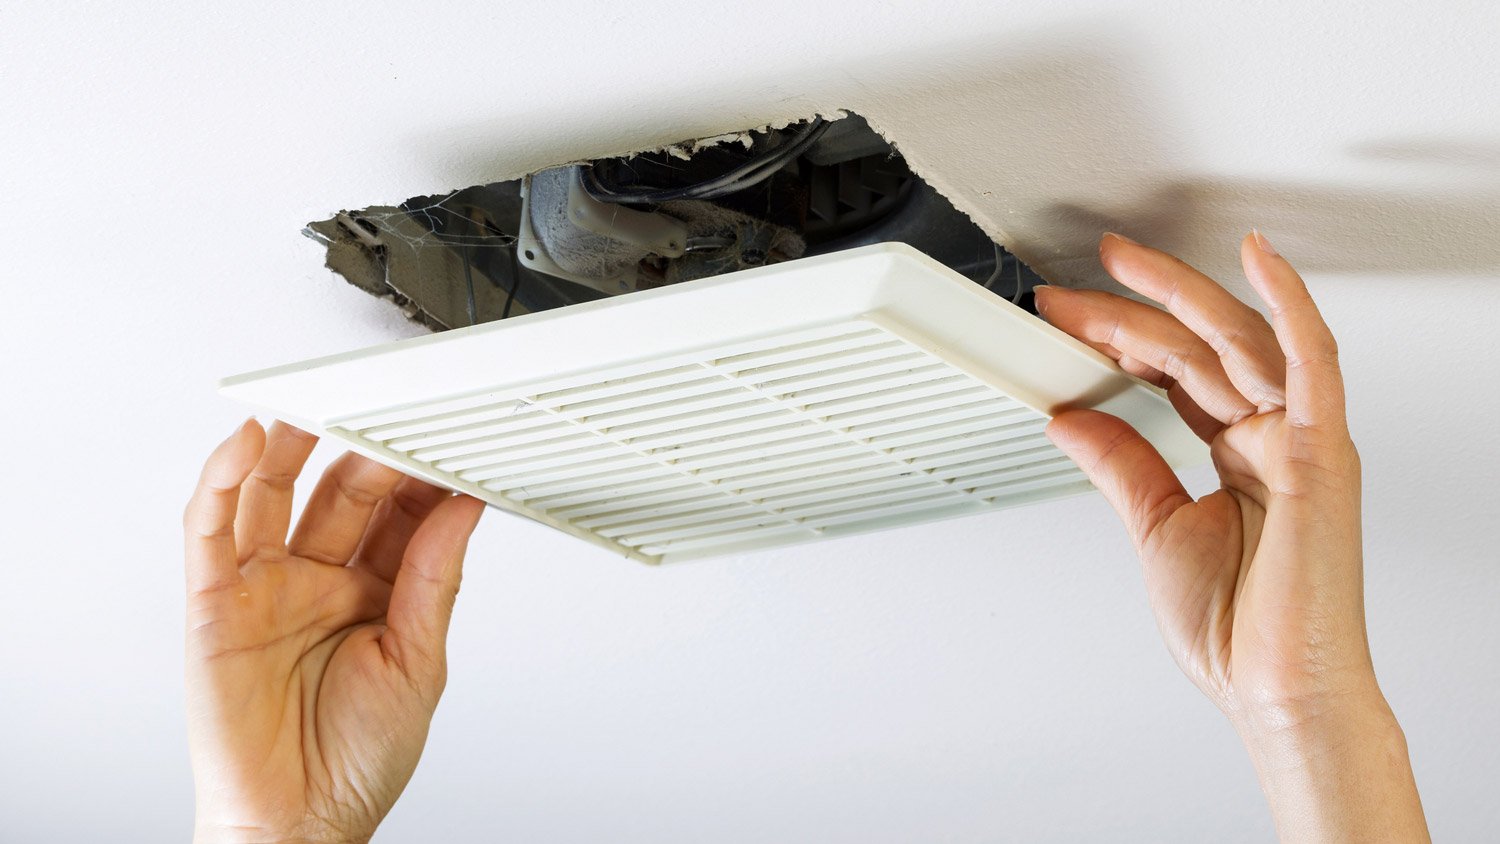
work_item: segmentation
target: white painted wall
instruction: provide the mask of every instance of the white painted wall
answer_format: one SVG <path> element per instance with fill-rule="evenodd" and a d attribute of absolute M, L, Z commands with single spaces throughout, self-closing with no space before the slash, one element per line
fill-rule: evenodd
<path fill-rule="evenodd" d="M 1434 832 L 1446 841 L 1489 839 L 1500 824 L 1500 552 L 1496 552 L 1500 333 L 1500 70 L 1492 53 L 1500 22 L 1492 3 L 1025 3 L 469 4 L 461 10 L 373 0 L 341 11 L 307 3 L 199 4 L 153 14 L 117 4 L 10 4 L 0 11 L 0 396 L 4 475 L 0 542 L 0 841 L 146 841 L 185 839 L 192 806 L 180 700 L 179 512 L 201 457 L 241 415 L 211 391 L 217 376 L 411 334 L 390 311 L 331 277 L 298 227 L 328 212 L 498 178 L 575 156 L 623 150 L 845 105 L 892 134 L 926 175 L 1056 281 L 1097 284 L 1092 241 L 1107 226 L 1173 249 L 1229 278 L 1237 235 L 1259 224 L 1308 274 L 1346 350 L 1355 433 L 1366 462 L 1370 631 L 1383 684 L 1406 727 Z M 731 560 L 655 570 L 624 563 L 539 527 L 491 513 L 477 537 L 453 633 L 452 678 L 422 767 L 381 835 L 382 841 L 714 841 L 1265 840 L 1272 832 L 1250 769 L 1230 730 L 1177 672 L 1157 639 L 1125 538 L 1098 497 Z"/>

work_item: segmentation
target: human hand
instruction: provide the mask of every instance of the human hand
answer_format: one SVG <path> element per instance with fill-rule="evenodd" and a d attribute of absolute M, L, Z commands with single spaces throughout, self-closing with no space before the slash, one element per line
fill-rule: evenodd
<path fill-rule="evenodd" d="M 1357 840 L 1423 838 L 1426 832 L 1401 732 L 1376 682 L 1366 634 L 1363 604 L 1359 459 L 1346 426 L 1344 390 L 1335 341 L 1297 272 L 1257 232 L 1241 242 L 1241 259 L 1248 281 L 1270 308 L 1271 323 L 1212 280 L 1168 254 L 1107 234 L 1100 243 L 1103 266 L 1123 285 L 1166 306 L 1166 311 L 1107 292 L 1042 287 L 1037 292 L 1038 310 L 1049 322 L 1116 360 L 1125 371 L 1164 388 L 1187 424 L 1208 443 L 1223 488 L 1194 502 L 1157 451 L 1129 426 L 1115 417 L 1084 409 L 1057 414 L 1047 428 L 1054 443 L 1077 462 L 1121 516 L 1138 551 L 1156 621 L 1178 666 L 1232 721 L 1251 752 L 1284 836 Z"/>
<path fill-rule="evenodd" d="M 187 594 L 186 664 L 189 732 L 197 801 L 196 842 L 367 841 L 400 794 L 416 767 L 446 676 L 445 641 L 468 539 L 482 512 L 482 503 L 410 478 L 360 456 L 347 453 L 332 464 L 317 485 L 289 542 L 287 535 L 293 508 L 292 487 L 317 438 L 278 421 L 267 433 L 252 419 L 212 452 L 184 517 Z"/>

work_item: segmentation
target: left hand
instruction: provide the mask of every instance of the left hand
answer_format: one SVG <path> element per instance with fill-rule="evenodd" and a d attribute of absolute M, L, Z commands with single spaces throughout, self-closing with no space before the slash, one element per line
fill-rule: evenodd
<path fill-rule="evenodd" d="M 190 744 L 197 795 L 196 841 L 367 841 L 409 781 L 423 749 L 431 719 L 446 679 L 445 642 L 467 542 L 483 510 L 483 503 L 410 478 L 361 456 L 346 454 L 333 464 L 318 483 L 289 541 L 293 485 L 317 438 L 280 422 L 266 432 L 251 419 L 212 453 L 185 514 L 187 597 L 187 679 Z"/>

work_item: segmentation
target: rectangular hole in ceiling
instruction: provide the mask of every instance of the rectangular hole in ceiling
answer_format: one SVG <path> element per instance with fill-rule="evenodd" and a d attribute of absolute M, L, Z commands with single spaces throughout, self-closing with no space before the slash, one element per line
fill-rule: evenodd
<path fill-rule="evenodd" d="M 878 242 L 905 242 L 1003 297 L 1031 308 L 1031 288 L 1042 281 L 911 170 L 897 148 L 855 114 L 833 119 L 814 118 L 782 128 L 735 131 L 630 156 L 596 159 L 539 171 L 520 179 L 483 184 L 439 195 L 411 197 L 399 203 L 344 212 L 307 226 L 305 233 L 327 246 L 327 266 L 363 291 L 395 301 L 410 318 L 438 331 Z"/>

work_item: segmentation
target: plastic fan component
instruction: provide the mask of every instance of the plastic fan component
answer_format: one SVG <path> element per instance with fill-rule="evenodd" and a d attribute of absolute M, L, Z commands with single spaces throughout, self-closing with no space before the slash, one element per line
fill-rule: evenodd
<path fill-rule="evenodd" d="M 375 459 L 647 564 L 691 560 L 995 510 L 1089 491 L 1088 480 L 1044 435 L 1047 419 L 1064 408 L 1093 408 L 1119 416 L 1137 428 L 1176 469 L 1206 461 L 1208 449 L 1186 427 L 1161 391 L 1125 374 L 1109 359 L 907 245 L 877 244 L 495 322 L 228 378 L 221 392 L 339 440 Z"/>

